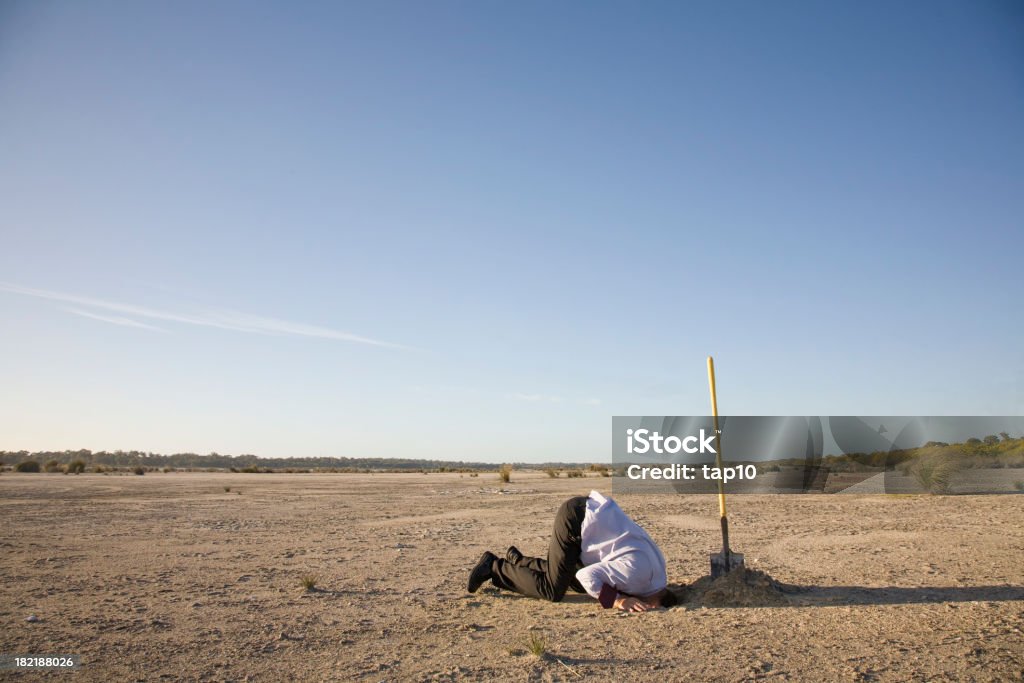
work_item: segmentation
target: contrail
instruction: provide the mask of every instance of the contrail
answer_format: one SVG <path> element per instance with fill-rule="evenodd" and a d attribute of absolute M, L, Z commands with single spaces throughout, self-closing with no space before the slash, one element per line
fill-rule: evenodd
<path fill-rule="evenodd" d="M 179 313 L 130 304 L 99 299 L 91 297 L 26 287 L 14 284 L 0 282 L 0 291 L 73 304 L 84 307 L 105 310 L 138 317 L 227 330 L 268 335 L 285 335 L 322 338 L 402 350 L 413 350 L 412 347 L 379 340 L 329 328 L 226 310 L 211 310 L 192 313 Z M 135 322 L 121 317 L 121 324 Z M 71 311 L 80 315 L 86 314 L 81 311 Z"/>

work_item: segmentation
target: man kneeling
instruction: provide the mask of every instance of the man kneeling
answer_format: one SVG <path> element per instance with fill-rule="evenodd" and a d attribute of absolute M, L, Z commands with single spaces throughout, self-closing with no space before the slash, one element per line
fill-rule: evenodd
<path fill-rule="evenodd" d="M 568 589 L 591 595 L 605 608 L 616 607 L 625 611 L 640 612 L 676 604 L 676 597 L 667 587 L 665 558 L 649 535 L 623 512 L 614 501 L 593 490 L 589 496 L 577 496 L 565 501 L 558 510 L 546 559 L 526 557 L 514 546 L 509 547 L 504 559 L 486 551 L 470 574 L 467 589 L 473 594 L 488 578 L 497 587 L 529 596 L 559 602 Z"/>

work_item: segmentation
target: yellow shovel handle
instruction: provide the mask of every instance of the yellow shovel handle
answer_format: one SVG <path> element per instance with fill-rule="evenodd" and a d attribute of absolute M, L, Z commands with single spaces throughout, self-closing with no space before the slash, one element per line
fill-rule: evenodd
<path fill-rule="evenodd" d="M 710 391 L 713 420 L 713 425 L 715 430 L 716 444 L 716 465 L 719 469 L 718 492 L 720 515 L 723 519 L 727 516 L 723 478 L 721 452 L 721 441 L 719 429 L 715 380 L 714 365 L 713 358 L 709 355 L 707 362 Z"/>

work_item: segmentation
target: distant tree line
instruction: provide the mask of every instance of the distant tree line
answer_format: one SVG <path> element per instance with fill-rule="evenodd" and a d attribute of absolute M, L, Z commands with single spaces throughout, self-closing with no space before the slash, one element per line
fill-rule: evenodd
<path fill-rule="evenodd" d="M 918 448 L 827 456 L 823 458 L 823 464 L 836 471 L 864 468 L 879 468 L 894 469 L 916 459 L 939 456 L 951 459 L 961 467 L 972 468 L 1024 468 L 1024 437 L 1014 438 L 1004 431 L 997 435 L 988 435 L 981 438 L 970 438 L 961 443 L 952 444 L 939 441 L 930 441 Z"/>
<path fill-rule="evenodd" d="M 248 454 L 233 456 L 213 452 L 207 455 L 192 453 L 179 453 L 168 455 L 134 450 L 96 451 L 82 449 L 58 451 L 0 451 L 0 464 L 13 465 L 29 462 L 66 466 L 75 463 L 82 463 L 91 468 L 98 466 L 121 468 L 143 467 L 150 469 L 165 468 L 189 470 L 221 469 L 238 471 L 293 470 L 353 472 L 378 471 L 431 471 L 446 472 L 497 471 L 502 465 L 495 463 L 452 461 L 405 458 L 353 458 L 349 457 L 283 458 L 266 458 Z M 545 463 L 541 464 L 516 464 L 516 468 L 579 467 L 579 464 Z"/>

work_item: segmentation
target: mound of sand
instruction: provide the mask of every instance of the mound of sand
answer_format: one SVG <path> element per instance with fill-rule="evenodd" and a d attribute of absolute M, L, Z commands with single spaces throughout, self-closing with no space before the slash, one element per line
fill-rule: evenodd
<path fill-rule="evenodd" d="M 783 585 L 764 572 L 752 569 L 740 568 L 716 579 L 704 576 L 686 588 L 682 601 L 687 607 L 741 607 L 778 606 L 788 604 Z"/>

